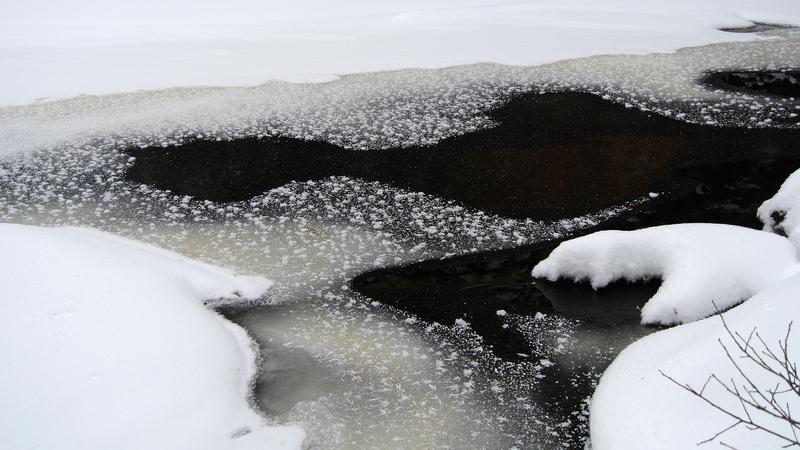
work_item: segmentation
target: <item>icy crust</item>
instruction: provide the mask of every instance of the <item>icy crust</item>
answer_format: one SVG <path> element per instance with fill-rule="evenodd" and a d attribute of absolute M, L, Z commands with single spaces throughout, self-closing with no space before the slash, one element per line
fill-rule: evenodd
<path fill-rule="evenodd" d="M 754 366 L 749 360 L 741 359 L 733 341 L 724 328 L 721 319 L 717 316 L 662 331 L 641 339 L 624 350 L 605 372 L 592 400 L 590 422 L 592 448 L 599 450 L 651 449 L 655 450 L 690 449 L 732 425 L 735 421 L 669 381 L 659 371 L 700 391 L 710 374 L 724 381 L 734 380 L 739 387 L 746 382 L 727 358 L 718 338 L 731 351 L 732 355 L 757 387 L 773 389 L 779 380 Z M 754 327 L 772 350 L 778 351 L 778 341 L 784 339 L 790 322 L 800 319 L 800 275 L 794 275 L 762 292 L 724 314 L 725 320 L 732 332 L 739 332 L 746 338 Z M 711 446 L 724 442 L 731 448 L 780 448 L 788 443 L 761 431 L 751 431 L 742 424 L 721 435 Z M 741 405 L 736 398 L 726 393 L 720 385 L 712 382 L 705 392 L 713 402 L 735 413 L 742 413 Z M 792 437 L 792 432 L 785 424 L 753 408 L 748 409 L 756 422 Z M 792 394 L 779 395 L 779 401 L 793 411 L 800 409 L 800 399 Z M 797 361 L 800 356 L 795 331 L 789 340 L 789 361 Z"/>
<path fill-rule="evenodd" d="M 771 198 L 765 201 L 759 208 L 757 212 L 759 218 L 764 224 L 764 230 L 773 232 L 787 237 L 800 249 L 800 169 L 790 175 L 784 182 L 776 194 Z"/>
<path fill-rule="evenodd" d="M 332 177 L 315 181 L 293 182 L 246 201 L 233 203 L 215 203 L 123 181 L 125 172 L 131 163 L 129 157 L 107 147 L 80 146 L 62 148 L 0 163 L 0 221 L 53 225 L 90 226 L 152 243 L 202 259 L 249 272 L 267 273 L 284 288 L 335 284 L 356 273 L 381 266 L 528 244 L 593 226 L 615 216 L 643 206 L 651 200 L 646 197 L 580 217 L 549 223 L 528 219 L 510 219 L 478 211 L 420 192 L 411 192 L 385 184 L 344 177 Z M 204 246 L 196 247 L 195 240 L 204 241 Z"/>
<path fill-rule="evenodd" d="M 267 273 L 276 283 L 265 302 L 292 304 L 279 307 L 308 307 L 306 314 L 291 314 L 293 324 L 280 341 L 312 352 L 314 359 L 330 366 L 343 391 L 301 403 L 276 420 L 280 423 L 301 423 L 308 434 L 306 444 L 316 448 L 381 447 L 487 447 L 550 448 L 569 438 L 564 424 L 566 413 L 549 411 L 538 404 L 538 365 L 511 363 L 496 357 L 471 328 L 449 324 L 427 324 L 402 312 L 376 303 L 350 291 L 346 280 L 361 272 L 394 264 L 529 244 L 580 230 L 648 205 L 650 196 L 585 216 L 548 223 L 530 219 L 516 220 L 484 213 L 420 192 L 410 192 L 385 184 L 344 177 L 291 183 L 246 201 L 224 204 L 196 199 L 123 181 L 130 160 L 110 146 L 69 146 L 0 162 L 0 220 L 32 224 L 90 226 L 147 242 L 245 273 Z M 398 358 L 419 361 L 432 373 L 420 384 L 420 372 L 408 364 L 397 366 Z M 281 334 L 281 330 L 271 328 L 264 333 Z M 406 430 L 414 429 L 419 432 L 410 438 Z M 387 370 L 401 366 L 408 371 Z"/>
<path fill-rule="evenodd" d="M 683 49 L 671 54 L 599 56 L 531 67 L 480 64 L 436 70 L 407 70 L 346 76 L 328 83 L 302 84 L 271 82 L 257 86 L 222 88 L 196 87 L 100 96 L 84 96 L 17 107 L 0 107 L 0 155 L 22 153 L 64 145 L 98 145 L 122 147 L 178 145 L 198 137 L 229 140 L 246 137 L 278 136 L 329 142 L 349 149 L 370 150 L 433 144 L 446 138 L 493 126 L 489 113 L 513 95 L 528 92 L 558 92 L 574 90 L 591 92 L 614 102 L 690 122 L 726 126 L 765 127 L 798 127 L 800 100 L 711 90 L 697 83 L 708 70 L 770 70 L 800 66 L 800 37 L 795 29 L 777 30 L 772 39 L 711 45 Z"/>
<path fill-rule="evenodd" d="M 263 278 L 237 276 L 228 270 L 195 261 L 155 247 L 87 229 L 43 228 L 9 224 L 0 224 L 0 250 L 4 295 L 4 312 L 0 332 L 5 369 L 0 372 L 0 419 L 5 424 L 0 430 L 0 439 L 8 448 L 119 449 L 236 449 L 299 448 L 305 434 L 299 427 L 273 427 L 249 407 L 248 397 L 257 359 L 246 332 L 206 308 L 202 301 L 219 297 L 253 298 L 263 295 L 271 283 Z"/>
<path fill-rule="evenodd" d="M 597 2 L 589 0 L 556 0 L 501 3 L 484 0 L 409 0 L 401 4 L 352 0 L 333 3 L 322 0 L 270 2 L 235 0 L 222 5 L 208 0 L 141 1 L 134 4 L 117 1 L 100 5 L 91 0 L 38 0 L 6 7 L 0 21 L 0 64 L 3 86 L 1 104 L 32 102 L 34 98 L 98 94 L 180 86 L 253 85 L 276 79 L 304 82 L 330 80 L 340 74 L 370 72 L 414 67 L 435 68 L 487 61 L 515 65 L 532 65 L 595 55 L 670 52 L 679 48 L 729 41 L 748 41 L 756 38 L 753 34 L 725 33 L 717 28 L 750 26 L 755 22 L 800 24 L 800 13 L 793 0 L 767 0 L 754 7 L 750 0 L 706 0 L 701 7 L 693 0 L 622 0 Z"/>
<path fill-rule="evenodd" d="M 641 310 L 642 324 L 671 324 L 691 322 L 728 308 L 748 298 L 797 270 L 797 250 L 789 241 L 776 235 L 740 227 L 715 224 L 680 224 L 655 227 L 632 231 L 602 231 L 562 243 L 544 260 L 533 269 L 533 276 L 553 281 L 560 278 L 591 282 L 593 289 L 601 288 L 616 280 L 634 281 L 655 278 L 663 280 L 660 288 Z"/>

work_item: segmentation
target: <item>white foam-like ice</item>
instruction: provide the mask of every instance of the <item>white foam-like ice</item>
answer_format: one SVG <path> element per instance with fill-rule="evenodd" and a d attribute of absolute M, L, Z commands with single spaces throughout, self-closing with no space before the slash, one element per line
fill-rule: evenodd
<path fill-rule="evenodd" d="M 485 64 L 437 70 L 408 70 L 349 76 L 327 83 L 306 84 L 274 82 L 247 88 L 182 88 L 102 96 L 86 96 L 25 106 L 0 108 L 0 155 L 18 154 L 68 143 L 92 142 L 101 137 L 106 145 L 129 146 L 169 145 L 201 137 L 213 139 L 233 139 L 248 136 L 281 136 L 326 142 L 358 150 L 431 145 L 446 138 L 494 125 L 488 114 L 511 96 L 521 93 L 578 90 L 595 93 L 609 100 L 691 122 L 736 126 L 797 126 L 797 99 L 776 98 L 710 90 L 697 83 L 707 71 L 749 68 L 766 69 L 800 65 L 800 36 L 793 30 L 779 30 L 770 39 L 687 48 L 671 54 L 599 56 L 530 67 L 519 67 Z"/>

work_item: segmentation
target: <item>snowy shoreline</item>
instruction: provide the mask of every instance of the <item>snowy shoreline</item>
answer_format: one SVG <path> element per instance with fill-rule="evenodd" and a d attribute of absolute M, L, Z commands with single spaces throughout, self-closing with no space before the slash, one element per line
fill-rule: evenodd
<path fill-rule="evenodd" d="M 780 393 L 778 402 L 789 411 L 800 407 L 800 400 L 791 390 L 790 382 L 748 360 L 731 359 L 726 352 L 737 349 L 737 332 L 745 337 L 754 332 L 766 349 L 786 345 L 790 365 L 800 357 L 794 337 L 787 334 L 792 322 L 800 318 L 796 300 L 800 293 L 800 268 L 796 238 L 798 231 L 797 212 L 800 201 L 797 191 L 798 171 L 791 175 L 772 198 L 764 202 L 757 212 L 764 225 L 764 231 L 719 224 L 680 224 L 629 231 L 602 231 L 564 242 L 533 269 L 534 278 L 589 280 L 595 289 L 619 279 L 634 281 L 656 277 L 663 280 L 660 288 L 642 310 L 642 323 L 682 324 L 644 337 L 622 351 L 603 375 L 592 400 L 590 430 L 593 449 L 661 449 L 688 448 L 708 439 L 741 448 L 761 448 L 791 444 L 792 425 L 769 412 L 741 402 L 722 383 L 747 391 L 756 387 Z M 689 393 L 692 388 L 712 404 L 787 436 L 784 440 L 761 430 L 754 430 Z M 725 309 L 723 322 L 715 313 Z"/>
<path fill-rule="evenodd" d="M 248 399 L 257 368 L 253 342 L 245 330 L 202 305 L 204 300 L 222 298 L 254 299 L 262 296 L 272 283 L 261 277 L 237 276 L 230 271 L 183 257 L 159 248 L 90 229 L 33 227 L 0 223 L 0 258 L 6 309 L 0 320 L 0 337 L 4 342 L 0 354 L 7 368 L 0 372 L 0 417 L 5 425 L 0 430 L 0 441 L 9 448 L 116 449 L 213 449 L 300 448 L 305 433 L 297 426 L 270 427 L 262 416 L 250 408 Z"/>

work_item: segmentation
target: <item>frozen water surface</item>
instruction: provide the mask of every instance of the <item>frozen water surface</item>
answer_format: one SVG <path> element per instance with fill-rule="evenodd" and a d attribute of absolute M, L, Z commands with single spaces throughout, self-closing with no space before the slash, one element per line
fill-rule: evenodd
<path fill-rule="evenodd" d="M 498 2 L 487 0 L 406 0 L 400 3 L 347 0 L 333 3 L 323 0 L 279 1 L 231 0 L 223 4 L 206 0 L 142 0 L 135 3 L 91 0 L 31 0 L 24 2 L 5 2 L 0 20 L 0 82 L 8 88 L 0 92 L 0 104 L 23 103 L 46 97 L 55 98 L 82 94 L 101 94 L 177 86 L 252 85 L 275 79 L 304 82 L 334 79 L 337 75 L 414 67 L 437 68 L 487 61 L 509 64 L 532 65 L 599 54 L 639 54 L 674 51 L 678 48 L 730 41 L 750 41 L 759 38 L 752 33 L 727 33 L 718 28 L 748 28 L 757 23 L 800 24 L 800 14 L 794 0 L 770 0 L 759 2 L 756 8 L 751 0 L 707 0 L 700 4 L 692 0 L 619 0 L 598 2 L 589 0 L 550 0 Z"/>
<path fill-rule="evenodd" d="M 363 150 L 433 144 L 445 138 L 493 125 L 486 114 L 513 94 L 531 91 L 555 92 L 573 89 L 592 92 L 618 103 L 634 106 L 690 122 L 737 126 L 797 126 L 797 99 L 764 97 L 705 88 L 697 81 L 711 70 L 770 70 L 800 66 L 800 34 L 792 28 L 769 32 L 769 39 L 750 42 L 717 44 L 683 49 L 671 54 L 597 56 L 531 67 L 484 64 L 437 70 L 406 70 L 349 76 L 327 83 L 302 84 L 274 82 L 248 88 L 180 88 L 103 96 L 82 96 L 70 99 L 0 109 L 0 152 L 8 154 L 48 147 L 69 142 L 85 142 L 88 137 L 101 138 L 106 145 L 167 145 L 201 137 L 213 139 L 231 139 L 248 136 L 281 136 L 323 141 L 349 148 Z"/>
<path fill-rule="evenodd" d="M 264 384 L 283 367 L 290 378 L 295 367 L 311 373 L 293 397 L 261 387 L 256 400 L 281 423 L 303 423 L 311 448 L 395 446 L 399 448 L 444 447 L 556 447 L 567 441 L 563 415 L 550 413 L 539 401 L 542 393 L 537 383 L 554 362 L 597 350 L 592 347 L 563 349 L 575 333 L 569 321 L 551 322 L 509 315 L 506 322 L 538 340 L 544 323 L 554 334 L 553 343 L 540 342 L 543 354 L 551 347 L 552 359 L 510 362 L 496 357 L 466 323 L 430 324 L 348 290 L 347 280 L 369 269 L 427 259 L 530 244 L 591 226 L 652 199 L 646 191 L 629 204 L 553 223 L 505 218 L 467 209 L 457 203 L 368 181 L 343 177 L 293 182 L 243 202 L 223 204 L 200 200 L 124 181 L 124 172 L 133 162 L 123 149 L 178 144 L 200 138 L 226 140 L 252 136 L 280 136 L 329 142 L 355 150 L 373 150 L 431 143 L 493 125 L 486 114 L 517 93 L 586 90 L 615 102 L 688 121 L 707 124 L 764 127 L 797 127 L 798 100 L 708 89 L 696 83 L 707 71 L 800 67 L 800 36 L 792 29 L 778 29 L 768 39 L 688 48 L 669 55 L 600 56 L 529 67 L 484 64 L 437 70 L 412 70 L 348 76 L 322 84 L 269 83 L 250 88 L 187 88 L 76 98 L 0 109 L 0 219 L 5 222 L 91 226 L 154 244 L 246 273 L 264 274 L 277 283 L 268 304 L 230 314 L 248 327 L 264 347 Z M 586 416 L 574 411 L 574 421 Z"/>

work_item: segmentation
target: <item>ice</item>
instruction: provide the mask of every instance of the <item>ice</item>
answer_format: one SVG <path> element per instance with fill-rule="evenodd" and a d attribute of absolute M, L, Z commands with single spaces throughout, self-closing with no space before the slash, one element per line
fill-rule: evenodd
<path fill-rule="evenodd" d="M 562 278 L 589 282 L 595 290 L 618 280 L 636 281 L 657 278 L 662 279 L 661 287 L 642 309 L 642 324 L 672 324 L 689 322 L 703 318 L 741 302 L 769 286 L 797 271 L 797 251 L 787 239 L 765 232 L 734 226 L 715 224 L 679 224 L 628 231 L 601 231 L 563 243 L 533 269 L 533 276 L 553 281 Z"/>
<path fill-rule="evenodd" d="M 260 277 L 246 277 L 145 244 L 88 229 L 43 228 L 2 223 L 0 227 L 4 305 L 0 335 L 4 343 L 0 353 L 7 368 L 0 373 L 0 397 L 2 401 L 0 440 L 10 448 L 126 448 L 217 449 L 300 448 L 304 435 L 302 428 L 268 426 L 265 419 L 251 409 L 248 402 L 257 355 L 246 332 L 205 307 L 203 301 L 221 297 L 254 298 L 262 296 L 272 283 Z"/>
<path fill-rule="evenodd" d="M 25 106 L 0 108 L 0 156 L 23 153 L 64 145 L 97 144 L 98 139 L 111 146 L 165 146 L 203 137 L 227 140 L 251 136 L 279 136 L 327 142 L 351 149 L 368 150 L 425 145 L 494 125 L 487 114 L 513 95 L 528 92 L 588 91 L 615 102 L 692 122 L 732 126 L 765 127 L 798 126 L 788 118 L 799 101 L 712 90 L 697 84 L 706 71 L 750 68 L 767 70 L 800 64 L 797 30 L 787 29 L 776 32 L 770 39 L 686 48 L 671 54 L 599 56 L 530 67 L 483 64 L 439 70 L 406 70 L 347 76 L 328 83 L 304 84 L 273 82 L 247 88 L 179 88 L 103 96 L 85 96 L 59 101 L 48 101 Z"/>
<path fill-rule="evenodd" d="M 714 43 L 757 39 L 754 34 L 726 33 L 717 28 L 750 26 L 755 22 L 800 24 L 800 13 L 792 0 L 769 0 L 754 8 L 750 0 L 707 1 L 701 6 L 690 0 L 622 0 L 599 2 L 584 0 L 494 2 L 478 0 L 407 1 L 400 4 L 355 0 L 333 3 L 320 0 L 258 2 L 254 0 L 234 0 L 223 5 L 207 0 L 192 2 L 186 0 L 121 2 L 39 0 L 6 4 L 0 22 L 0 55 L 3 89 L 0 104 L 27 103 L 39 97 L 58 98 L 84 94 L 104 94 L 178 86 L 255 85 L 274 79 L 304 82 L 333 80 L 337 75 L 408 68 L 437 68 L 481 62 L 532 65 L 602 54 L 645 54 Z"/>

